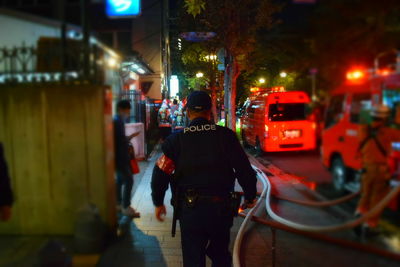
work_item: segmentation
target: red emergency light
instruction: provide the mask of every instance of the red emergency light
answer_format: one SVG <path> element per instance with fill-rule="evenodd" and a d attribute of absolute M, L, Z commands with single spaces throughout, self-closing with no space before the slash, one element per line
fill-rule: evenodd
<path fill-rule="evenodd" d="M 259 92 L 260 90 L 260 88 L 258 87 L 251 87 L 250 90 L 250 92 L 255 93 Z"/>
<path fill-rule="evenodd" d="M 358 81 L 364 78 L 365 77 L 365 73 L 364 71 L 359 69 L 357 69 L 347 72 L 346 76 L 348 80 L 353 81 Z"/>
<path fill-rule="evenodd" d="M 285 87 L 283 86 L 274 86 L 276 87 L 272 87 L 271 90 L 273 92 L 285 92 Z"/>
<path fill-rule="evenodd" d="M 390 74 L 391 74 L 392 70 L 388 68 L 383 68 L 385 69 L 381 69 L 377 70 L 377 74 L 384 76 L 386 76 Z"/>

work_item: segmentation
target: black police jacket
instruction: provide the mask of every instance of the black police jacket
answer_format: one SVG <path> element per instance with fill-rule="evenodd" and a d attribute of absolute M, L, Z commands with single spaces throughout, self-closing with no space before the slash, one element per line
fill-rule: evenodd
<path fill-rule="evenodd" d="M 255 172 L 252 168 L 249 161 L 234 132 L 227 128 L 215 125 L 203 118 L 197 118 L 192 121 L 189 126 L 178 132 L 169 136 L 162 145 L 162 150 L 163 154 L 157 162 L 154 168 L 153 172 L 151 185 L 153 202 L 155 206 L 163 206 L 165 193 L 171 181 L 176 186 L 182 189 L 197 189 L 201 194 L 208 195 L 216 195 L 225 196 L 234 189 L 235 179 L 237 179 L 244 192 L 245 199 L 252 201 L 256 196 L 256 186 L 257 180 Z"/>

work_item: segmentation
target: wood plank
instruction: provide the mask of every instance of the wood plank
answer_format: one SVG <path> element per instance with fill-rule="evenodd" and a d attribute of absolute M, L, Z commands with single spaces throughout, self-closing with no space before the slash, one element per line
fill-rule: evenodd
<path fill-rule="evenodd" d="M 49 133 L 51 165 L 50 172 L 53 203 L 55 211 L 54 215 L 59 224 L 53 229 L 55 233 L 64 234 L 69 234 L 73 233 L 73 223 L 75 218 L 76 210 L 80 208 L 82 202 L 87 200 L 87 195 L 85 181 L 86 172 L 84 154 L 84 129 L 82 115 L 82 108 L 79 102 L 67 88 L 55 88 L 51 92 L 47 92 L 48 100 L 48 113 Z"/>
<path fill-rule="evenodd" d="M 103 92 L 102 88 L 97 87 L 88 88 L 88 96 L 83 102 L 85 114 L 86 142 L 86 156 L 89 179 L 89 198 L 98 208 L 100 213 L 104 219 L 106 219 L 107 209 L 107 203 L 103 200 L 107 199 L 106 192 L 106 178 L 104 146 L 100 146 L 99 144 L 104 144 L 103 124 L 101 123 L 104 119 L 103 108 Z"/>
<path fill-rule="evenodd" d="M 40 95 L 30 87 L 24 88 L 18 87 L 14 87 L 12 91 L 9 89 L 10 100 L 6 115 L 8 119 L 7 127 L 10 132 L 11 141 L 8 145 L 12 151 L 12 176 L 15 199 L 13 210 L 14 214 L 11 223 L 16 220 L 18 225 L 20 226 L 18 232 L 27 234 L 40 233 L 47 229 L 48 217 L 46 206 L 41 204 L 48 202 L 48 186 L 46 176 L 42 170 L 45 169 L 46 155 L 43 145 L 42 121 Z"/>
<path fill-rule="evenodd" d="M 10 125 L 9 116 L 7 116 L 11 100 L 11 96 L 8 92 L 8 88 L 3 86 L 0 89 L 0 140 L 3 144 L 4 151 L 5 157 L 8 167 L 9 174 L 11 179 L 11 186 L 14 187 L 15 181 L 14 169 L 13 154 L 11 138 L 12 132 L 9 126 Z M 12 217 L 9 222 L 0 224 L 0 233 L 10 233 L 19 232 L 20 227 L 19 222 L 16 218 L 15 214 L 17 213 L 14 208 Z"/>

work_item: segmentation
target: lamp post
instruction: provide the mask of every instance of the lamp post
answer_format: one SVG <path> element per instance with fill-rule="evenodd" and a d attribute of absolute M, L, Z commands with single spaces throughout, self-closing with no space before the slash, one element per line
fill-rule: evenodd
<path fill-rule="evenodd" d="M 314 68 L 310 69 L 311 82 L 312 88 L 312 101 L 316 101 L 317 97 L 316 99 L 316 74 L 318 73 L 318 69 L 317 68 Z"/>
<path fill-rule="evenodd" d="M 283 71 L 279 74 L 281 78 L 286 78 L 287 77 L 287 73 Z"/>
<path fill-rule="evenodd" d="M 196 76 L 196 81 L 195 85 L 196 89 L 195 87 L 196 90 L 200 90 L 200 86 L 199 79 L 203 78 L 204 77 L 204 73 L 200 72 L 197 72 L 195 76 Z"/>
<path fill-rule="evenodd" d="M 216 70 L 217 62 L 217 58 L 218 58 L 216 54 L 211 54 L 206 56 L 206 61 L 207 61 L 211 62 L 210 85 L 211 90 L 212 110 L 212 114 L 214 122 L 216 122 L 218 121 L 217 110 L 217 102 L 216 83 L 216 76 L 217 68 Z"/>
<path fill-rule="evenodd" d="M 265 78 L 259 78 L 258 82 L 261 84 L 264 84 L 266 82 Z"/>
<path fill-rule="evenodd" d="M 198 72 L 197 74 L 196 72 L 196 78 L 200 78 L 204 77 L 204 74 L 202 72 Z"/>

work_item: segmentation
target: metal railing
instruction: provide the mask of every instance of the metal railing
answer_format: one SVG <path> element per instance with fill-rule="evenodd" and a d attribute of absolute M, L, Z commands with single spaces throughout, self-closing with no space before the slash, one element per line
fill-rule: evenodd
<path fill-rule="evenodd" d="M 90 49 L 90 59 L 89 70 L 85 74 L 83 61 L 84 57 L 83 54 L 84 52 L 79 41 L 68 40 L 68 46 L 63 48 L 57 39 L 46 39 L 38 42 L 38 46 L 31 46 L 23 44 L 17 47 L 0 47 L 0 83 L 23 83 L 46 82 L 71 81 L 84 81 L 92 83 L 100 83 L 103 79 L 102 69 L 104 64 L 101 59 L 102 55 L 98 48 L 93 45 Z"/>

